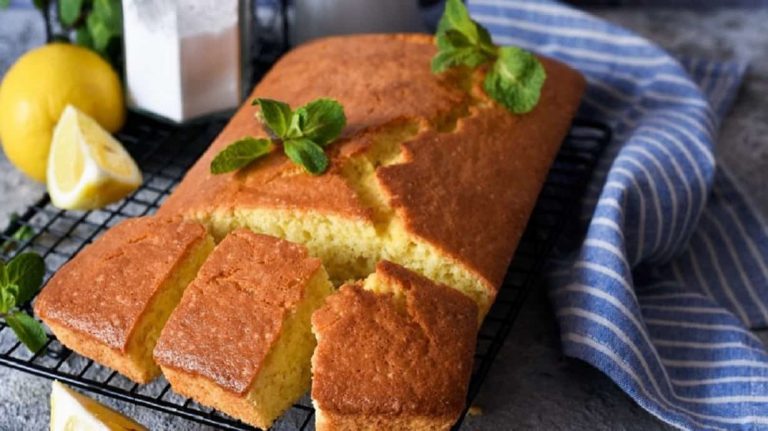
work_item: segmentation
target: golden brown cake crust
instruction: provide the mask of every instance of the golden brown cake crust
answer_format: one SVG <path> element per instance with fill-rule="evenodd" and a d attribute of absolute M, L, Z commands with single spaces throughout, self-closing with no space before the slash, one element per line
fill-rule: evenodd
<path fill-rule="evenodd" d="M 471 115 L 458 121 L 456 128 L 452 133 L 426 133 L 402 145 L 404 162 L 379 168 L 377 174 L 380 184 L 406 225 L 408 231 L 426 240 L 460 262 L 464 263 L 495 287 L 499 286 L 535 203 L 550 166 L 570 125 L 570 118 L 574 115 L 583 86 L 583 79 L 563 64 L 542 58 L 548 77 L 538 106 L 530 113 L 520 116 L 510 115 L 503 107 L 496 105 L 482 109 L 472 108 Z"/>
<path fill-rule="evenodd" d="M 429 70 L 429 61 L 435 50 L 430 35 L 365 35 L 350 37 L 337 37 L 318 40 L 298 47 L 285 55 L 256 87 L 248 100 L 258 97 L 272 98 L 286 102 L 295 107 L 320 97 L 333 97 L 343 104 L 348 121 L 344 135 L 353 146 L 357 132 L 405 118 L 419 118 L 432 119 L 447 115 L 469 100 L 468 94 L 451 83 L 451 75 L 437 77 Z M 297 175 L 303 171 L 278 152 L 237 173 L 216 176 L 209 174 L 209 165 L 215 154 L 235 140 L 247 135 L 265 137 L 266 133 L 254 117 L 258 109 L 247 102 L 240 109 L 197 164 L 191 169 L 178 189 L 161 208 L 162 214 L 240 207 L 294 208 L 324 212 L 352 218 L 370 218 L 370 213 L 360 202 L 354 191 L 341 176 L 333 171 L 321 176 Z M 332 151 L 337 153 L 339 145 Z"/>
<path fill-rule="evenodd" d="M 400 266 L 384 261 L 377 265 L 376 275 L 383 283 L 394 287 L 394 292 L 402 292 L 402 301 L 395 300 L 391 294 L 381 294 L 365 290 L 358 284 L 348 284 L 326 300 L 326 304 L 313 315 L 312 323 L 319 342 L 313 357 L 313 401 L 326 417 L 422 417 L 452 423 L 463 408 L 475 348 L 477 311 L 473 300 L 446 286 L 436 284 Z"/>
<path fill-rule="evenodd" d="M 122 221 L 80 252 L 56 273 L 37 297 L 34 306 L 36 314 L 47 323 L 52 322 L 57 326 L 79 333 L 118 352 L 124 353 L 132 333 L 158 289 L 188 257 L 195 246 L 207 238 L 206 229 L 198 223 L 177 221 L 154 217 L 142 217 Z"/>
<path fill-rule="evenodd" d="M 245 394 L 258 374 L 268 353 L 280 335 L 285 316 L 303 299 L 305 284 L 322 265 L 318 259 L 309 257 L 304 247 L 273 237 L 254 233 L 245 229 L 240 229 L 231 233 L 221 242 L 203 265 L 196 278 L 185 292 L 181 302 L 169 319 L 155 348 L 155 359 L 160 366 L 207 378 L 225 389 L 237 394 Z"/>
<path fill-rule="evenodd" d="M 483 72 L 473 78 L 457 70 L 435 76 L 430 69 L 430 61 L 436 50 L 432 37 L 423 35 L 359 35 L 323 39 L 301 46 L 285 55 L 251 94 L 286 101 L 294 107 L 319 97 L 333 97 L 342 103 L 349 120 L 342 139 L 330 147 L 332 165 L 327 173 L 318 177 L 305 174 L 278 151 L 236 173 L 214 176 L 209 173 L 210 160 L 225 146 L 244 135 L 267 136 L 254 117 L 258 109 L 246 102 L 160 211 L 165 214 L 204 214 L 236 208 L 273 208 L 320 212 L 374 223 L 374 216 L 342 173 L 346 161 L 370 147 L 371 136 L 384 127 L 401 127 L 404 121 L 421 125 L 421 131 L 402 148 L 402 159 L 408 163 L 378 167 L 377 175 L 381 188 L 411 234 L 426 241 L 473 272 L 491 293 L 499 286 L 547 172 L 579 104 L 585 81 L 578 73 L 557 61 L 541 58 L 548 74 L 538 106 L 526 115 L 514 115 L 501 108 L 478 88 Z"/>

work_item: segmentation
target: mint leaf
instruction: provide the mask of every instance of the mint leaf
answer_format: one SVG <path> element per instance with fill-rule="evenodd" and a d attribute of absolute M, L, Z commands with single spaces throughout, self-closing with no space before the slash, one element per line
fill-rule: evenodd
<path fill-rule="evenodd" d="M 493 44 L 489 32 L 472 19 L 461 0 L 447 0 L 445 10 L 438 26 L 436 41 L 438 52 L 433 58 L 431 66 L 433 72 L 439 73 L 451 68 L 462 66 L 473 68 L 489 63 L 493 64 L 484 81 L 484 89 L 488 95 L 513 113 L 520 114 L 528 112 L 534 108 L 539 100 L 546 73 L 541 63 L 533 54 L 518 47 L 499 47 Z"/>
<path fill-rule="evenodd" d="M 278 101 L 269 99 L 257 98 L 251 103 L 260 107 L 259 117 L 262 122 L 275 137 L 285 139 L 290 125 L 293 112 L 288 104 Z"/>
<path fill-rule="evenodd" d="M 45 273 L 45 264 L 43 258 L 34 253 L 24 253 L 18 255 L 6 264 L 5 273 L 6 271 L 7 284 L 15 284 L 18 288 L 16 299 L 16 304 L 22 304 L 31 299 L 41 286 Z"/>
<path fill-rule="evenodd" d="M 58 0 L 59 18 L 63 25 L 67 26 L 71 26 L 77 21 L 81 14 L 83 4 L 83 0 Z"/>
<path fill-rule="evenodd" d="M 251 103 L 260 107 L 259 117 L 273 137 L 283 141 L 283 150 L 291 161 L 302 166 L 311 174 L 317 175 L 327 171 L 329 161 L 323 149 L 340 135 L 346 123 L 346 117 L 342 105 L 335 100 L 326 98 L 317 99 L 292 111 L 288 104 L 270 99 L 257 98 Z M 247 137 L 232 144 L 217 154 L 211 163 L 210 171 L 215 174 L 233 171 L 270 152 L 275 147 L 270 140 Z"/>
<path fill-rule="evenodd" d="M 75 37 L 75 41 L 77 45 L 83 46 L 89 48 L 93 48 L 94 44 L 89 31 L 88 31 L 87 27 L 81 27 L 76 30 Z"/>
<path fill-rule="evenodd" d="M 111 35 L 118 35 L 122 33 L 122 17 L 121 0 L 94 0 L 92 14 L 98 17 L 110 31 Z"/>
<path fill-rule="evenodd" d="M 5 284 L 0 286 L 0 313 L 5 314 L 7 313 L 16 306 L 19 289 L 16 284 Z"/>
<path fill-rule="evenodd" d="M 18 245 L 21 244 L 30 239 L 36 234 L 35 230 L 31 227 L 27 225 L 21 225 L 11 236 L 8 240 L 4 241 L 0 247 L 0 253 L 7 253 L 12 250 Z M 13 214 L 11 218 L 11 223 L 18 219 L 18 215 Z"/>
<path fill-rule="evenodd" d="M 477 28 L 477 24 L 471 19 L 467 9 L 461 0 L 447 0 L 443 14 L 438 24 L 437 31 L 438 35 L 450 30 L 456 30 L 462 34 L 473 44 L 479 41 L 479 34 Z"/>
<path fill-rule="evenodd" d="M 38 321 L 21 311 L 18 311 L 6 316 L 6 322 L 11 328 L 21 342 L 31 351 L 35 353 L 43 347 L 47 341 L 47 336 L 42 326 Z"/>
<path fill-rule="evenodd" d="M 449 48 L 472 47 L 475 45 L 466 35 L 457 30 L 453 29 L 448 29 L 439 37 L 440 41 L 438 43 L 442 44 L 441 48 Z"/>
<path fill-rule="evenodd" d="M 93 44 L 93 48 L 100 53 L 104 54 L 111 38 L 112 34 L 110 30 L 102 19 L 94 13 L 92 13 L 87 17 L 86 22 L 87 28 Z"/>
<path fill-rule="evenodd" d="M 432 59 L 432 71 L 438 73 L 457 66 L 465 66 L 473 68 L 488 62 L 490 58 L 488 55 L 472 47 L 466 47 L 464 48 L 452 48 L 441 51 Z"/>
<path fill-rule="evenodd" d="M 483 50 L 491 54 L 495 54 L 499 47 L 493 43 L 491 36 L 487 29 L 481 25 L 475 22 L 477 26 L 478 34 L 478 46 Z"/>
<path fill-rule="evenodd" d="M 322 98 L 313 101 L 297 109 L 294 114 L 294 122 L 298 124 L 298 128 L 301 132 L 301 137 L 308 139 L 323 148 L 338 137 L 346 124 L 346 117 L 342 105 L 334 99 Z"/>
<path fill-rule="evenodd" d="M 321 146 L 310 140 L 305 138 L 289 140 L 284 143 L 284 150 L 289 159 L 305 168 L 310 173 L 314 175 L 318 175 L 322 173 L 328 168 L 329 161 Z"/>
<path fill-rule="evenodd" d="M 0 9 L 4 9 L 8 7 L 10 3 L 10 0 L 0 0 Z"/>
<path fill-rule="evenodd" d="M 247 165 L 257 159 L 271 152 L 274 147 L 270 140 L 266 139 L 258 139 L 251 137 L 245 137 L 233 143 L 217 154 L 210 164 L 210 172 L 214 174 L 221 174 L 237 170 Z"/>
<path fill-rule="evenodd" d="M 546 76 L 544 68 L 538 59 L 531 53 L 518 47 L 501 47 L 499 57 L 485 78 L 484 87 L 486 93 L 513 113 L 522 114 L 531 111 L 538 103 Z"/>
<path fill-rule="evenodd" d="M 446 4 L 445 11 L 438 26 L 436 41 L 438 48 L 438 54 L 432 59 L 432 72 L 439 73 L 456 66 L 464 66 L 472 68 L 494 61 L 497 55 L 497 48 L 492 42 L 487 30 L 471 19 L 467 9 L 460 0 L 449 0 Z"/>
<path fill-rule="evenodd" d="M 92 43 L 93 48 L 102 55 L 107 55 L 107 50 L 112 39 L 122 34 L 122 16 L 120 0 L 94 0 L 92 11 L 86 19 L 86 23 Z"/>

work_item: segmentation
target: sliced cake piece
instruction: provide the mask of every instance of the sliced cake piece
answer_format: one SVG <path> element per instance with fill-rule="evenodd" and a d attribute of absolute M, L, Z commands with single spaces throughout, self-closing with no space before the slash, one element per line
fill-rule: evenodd
<path fill-rule="evenodd" d="M 312 358 L 313 387 L 312 399 L 316 409 L 316 427 L 318 431 L 344 430 L 448 430 L 463 410 L 471 370 L 476 340 L 477 306 L 470 298 L 451 288 L 437 284 L 400 266 L 384 261 L 378 264 L 375 272 L 365 282 L 342 286 L 312 317 L 312 329 L 319 343 Z"/>
<path fill-rule="evenodd" d="M 117 371 L 139 384 L 149 382 L 161 372 L 152 359 L 152 350 L 163 326 L 214 245 L 213 240 L 201 224 L 153 217 L 142 217 L 121 222 L 84 249 L 57 272 L 38 296 L 34 305 L 35 311 L 64 345 L 77 352 Z"/>
<path fill-rule="evenodd" d="M 305 247 L 240 228 L 230 234 L 219 244 L 185 293 L 182 300 L 165 327 L 155 350 L 155 358 L 175 391 L 258 427 L 267 429 L 279 415 L 308 390 L 310 381 L 310 359 L 316 343 L 309 326 L 311 315 L 333 289 L 319 259 L 309 257 Z"/>

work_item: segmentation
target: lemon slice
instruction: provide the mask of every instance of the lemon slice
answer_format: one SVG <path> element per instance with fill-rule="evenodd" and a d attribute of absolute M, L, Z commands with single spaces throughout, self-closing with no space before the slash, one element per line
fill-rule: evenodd
<path fill-rule="evenodd" d="M 54 381 L 52 385 L 51 400 L 51 414 L 50 431 L 148 431 L 145 427 L 109 408 L 72 390 L 58 381 Z"/>
<path fill-rule="evenodd" d="M 124 147 L 93 119 L 69 104 L 64 110 L 54 130 L 49 157 L 47 177 L 48 192 L 54 205 L 64 209 L 86 210 L 100 208 L 123 198 L 140 186 L 142 179 L 141 173 L 136 164 Z"/>

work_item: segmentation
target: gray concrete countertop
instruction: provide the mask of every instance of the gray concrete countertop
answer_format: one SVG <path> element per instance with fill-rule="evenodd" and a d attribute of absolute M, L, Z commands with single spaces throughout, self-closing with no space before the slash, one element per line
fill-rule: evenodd
<path fill-rule="evenodd" d="M 542 286 L 528 301 L 504 346 L 476 402 L 483 410 L 483 415 L 467 419 L 464 429 L 469 430 L 664 430 L 671 429 L 638 407 L 606 377 L 586 364 L 563 357 L 560 352 L 556 325 Z M 714 58 L 737 57 L 750 59 L 752 65 L 733 111 L 723 127 L 718 146 L 719 161 L 729 166 L 764 214 L 768 214 L 768 188 L 764 187 L 768 174 L 768 105 L 768 40 L 764 35 L 764 26 L 768 19 L 768 10 L 700 10 L 631 8 L 611 9 L 591 9 L 590 11 L 633 29 L 676 53 Z M 50 381 L 0 367 L 0 430 L 47 430 Z M 32 11 L 0 11 L 0 76 L 21 52 L 42 42 L 39 18 Z M 21 211 L 42 194 L 42 187 L 25 179 L 0 154 L 0 229 L 7 224 L 11 213 Z M 153 430 L 189 429 L 206 431 L 210 428 L 130 404 L 97 397 L 140 421 Z"/>

